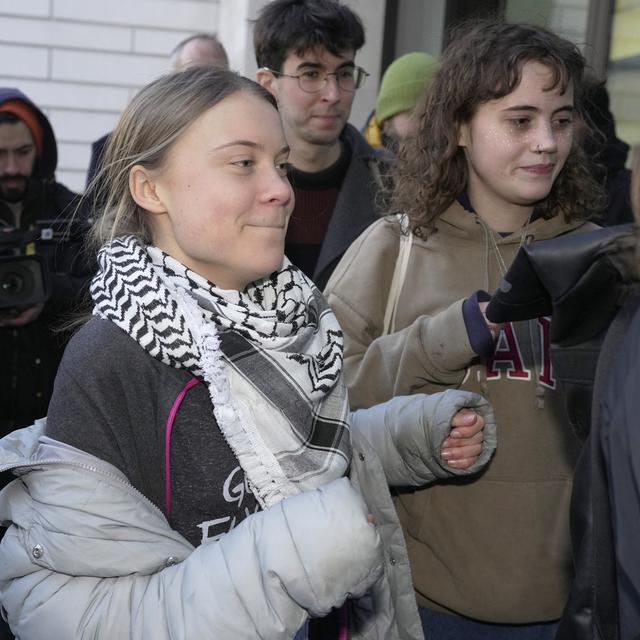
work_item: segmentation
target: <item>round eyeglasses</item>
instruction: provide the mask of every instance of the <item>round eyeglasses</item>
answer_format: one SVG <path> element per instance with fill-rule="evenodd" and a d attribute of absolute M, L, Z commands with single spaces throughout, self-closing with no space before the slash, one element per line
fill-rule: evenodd
<path fill-rule="evenodd" d="M 279 77 L 296 78 L 300 89 L 308 93 L 315 93 L 324 89 L 328 81 L 330 75 L 334 77 L 338 86 L 342 91 L 349 92 L 353 92 L 362 87 L 369 73 L 359 66 L 351 66 L 342 68 L 334 72 L 325 72 L 314 69 L 306 70 L 299 74 L 295 75 L 282 73 L 265 67 L 263 69 Z"/>

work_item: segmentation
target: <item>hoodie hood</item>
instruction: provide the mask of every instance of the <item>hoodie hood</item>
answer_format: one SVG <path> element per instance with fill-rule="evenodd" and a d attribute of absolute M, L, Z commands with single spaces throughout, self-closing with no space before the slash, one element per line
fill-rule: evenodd
<path fill-rule="evenodd" d="M 495 239 L 497 245 L 519 244 L 548 239 L 573 231 L 581 227 L 592 228 L 588 221 L 580 220 L 566 222 L 563 215 L 556 215 L 548 219 L 540 217 L 530 221 L 525 227 L 507 235 L 501 235 L 495 232 L 490 232 Z M 467 239 L 484 237 L 486 224 L 482 223 L 479 217 L 474 213 L 465 209 L 459 201 L 455 201 L 447 210 L 436 219 L 436 228 L 452 236 Z"/>
<path fill-rule="evenodd" d="M 44 180 L 53 179 L 57 165 L 57 145 L 51 125 L 48 119 L 42 111 L 18 89 L 12 88 L 0 88 L 0 105 L 10 101 L 18 100 L 26 104 L 33 112 L 37 118 L 42 129 L 43 137 L 43 150 L 41 155 L 35 161 L 32 177 Z"/>

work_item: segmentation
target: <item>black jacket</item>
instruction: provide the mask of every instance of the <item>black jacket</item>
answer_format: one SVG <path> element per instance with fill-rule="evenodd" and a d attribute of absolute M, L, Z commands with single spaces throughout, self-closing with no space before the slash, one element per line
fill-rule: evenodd
<path fill-rule="evenodd" d="M 66 221 L 73 217 L 79 197 L 54 179 L 57 162 L 57 145 L 49 122 L 45 115 L 17 89 L 0 89 L 0 104 L 10 100 L 20 100 L 28 104 L 38 116 L 43 132 L 43 153 L 36 161 L 23 204 L 19 227 L 15 243 L 2 243 L 4 256 L 34 252 L 44 259 L 51 286 L 51 293 L 39 318 L 30 324 L 20 328 L 0 327 L 0 435 L 29 424 L 46 413 L 55 375 L 64 347 L 66 335 L 55 331 L 76 307 L 89 281 L 91 270 L 83 256 L 82 249 L 87 223 L 83 215 L 77 213 L 75 223 L 69 227 Z M 4 201 L 0 200 L 0 232 L 8 239 L 10 230 L 15 230 L 13 213 Z M 42 226 L 68 231 L 68 240 L 39 240 L 38 229 Z M 20 236 L 29 241 L 17 247 Z M 43 221 L 55 221 L 55 225 L 46 225 Z"/>
<path fill-rule="evenodd" d="M 626 330 L 620 344 L 608 383 L 600 398 L 600 444 L 607 475 L 616 572 L 617 600 L 619 619 L 619 636 L 621 640 L 640 639 L 640 550 L 637 542 L 640 523 L 640 431 L 637 426 L 640 413 L 640 362 L 638 356 L 640 345 L 640 298 L 635 298 L 623 310 L 624 316 L 622 321 Z"/>
<path fill-rule="evenodd" d="M 638 427 L 640 371 L 637 366 L 640 346 L 640 267 L 637 256 L 640 230 L 636 225 L 621 225 L 523 247 L 487 309 L 487 315 L 493 322 L 552 313 L 551 354 L 555 377 L 567 400 L 567 426 L 586 440 L 575 470 L 571 503 L 571 533 L 575 575 L 555 640 L 637 640 L 640 636 L 640 556 L 637 543 L 637 533 L 640 522 L 640 468 Z"/>
<path fill-rule="evenodd" d="M 378 219 L 381 215 L 376 201 L 378 192 L 381 187 L 381 177 L 385 172 L 391 156 L 382 150 L 373 149 L 352 125 L 347 124 L 340 137 L 352 148 L 351 160 L 342 184 L 335 206 L 320 252 L 313 277 L 314 282 L 322 291 L 342 256 L 352 243 L 367 227 Z"/>

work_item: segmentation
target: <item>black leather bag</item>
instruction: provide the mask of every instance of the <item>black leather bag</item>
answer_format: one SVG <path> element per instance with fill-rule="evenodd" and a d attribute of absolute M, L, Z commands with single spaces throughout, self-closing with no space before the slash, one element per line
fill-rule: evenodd
<path fill-rule="evenodd" d="M 629 286 L 638 282 L 640 269 L 637 252 L 638 225 L 628 224 L 568 235 L 523 246 L 488 305 L 486 313 L 489 320 L 496 323 L 529 319 L 552 314 L 551 342 L 567 346 L 582 343 L 598 335 L 608 326 L 629 293 Z"/>
<path fill-rule="evenodd" d="M 611 321 L 630 295 L 637 289 L 640 279 L 640 262 L 637 252 L 639 228 L 635 223 L 568 235 L 523 246 L 490 301 L 486 310 L 487 319 L 497 323 L 526 320 L 548 315 L 552 317 L 550 332 L 550 354 L 559 391 L 563 394 L 567 418 L 574 431 L 582 441 L 587 437 L 591 420 L 591 400 L 596 367 L 602 341 Z"/>

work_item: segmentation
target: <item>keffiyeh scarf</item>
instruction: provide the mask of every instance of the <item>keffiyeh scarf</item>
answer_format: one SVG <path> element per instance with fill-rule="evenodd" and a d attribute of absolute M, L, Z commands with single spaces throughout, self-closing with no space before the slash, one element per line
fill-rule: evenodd
<path fill-rule="evenodd" d="M 207 383 L 216 421 L 243 469 L 260 505 L 267 508 L 283 498 L 317 487 L 347 473 L 351 454 L 348 426 L 349 407 L 342 375 L 342 333 L 335 317 L 320 293 L 285 257 L 283 267 L 268 278 L 249 285 L 244 292 L 222 290 L 155 247 L 147 246 L 133 236 L 122 236 L 107 245 L 99 252 L 99 270 L 91 285 L 95 315 L 111 320 L 141 345 L 151 355 L 169 366 L 186 369 Z"/>

